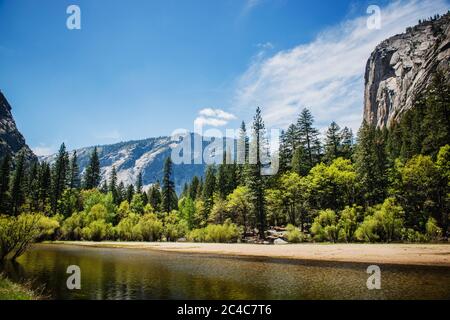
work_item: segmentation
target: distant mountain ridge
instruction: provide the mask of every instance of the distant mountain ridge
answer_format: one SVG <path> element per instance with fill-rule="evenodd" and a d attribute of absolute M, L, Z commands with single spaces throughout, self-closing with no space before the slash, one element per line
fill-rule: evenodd
<path fill-rule="evenodd" d="M 164 136 L 124 142 L 107 145 L 97 146 L 101 169 L 101 173 L 102 181 L 110 177 L 113 167 L 116 169 L 118 181 L 126 184 L 135 184 L 137 180 L 139 173 L 142 173 L 143 185 L 148 186 L 162 180 L 164 163 L 167 157 L 171 156 L 173 148 L 179 147 L 181 142 L 175 141 L 170 137 Z M 191 164 L 174 164 L 173 169 L 173 176 L 177 193 L 180 193 L 185 183 L 190 182 L 194 176 L 203 177 L 206 166 L 203 160 L 201 164 L 195 164 L 193 160 Z M 88 165 L 90 156 L 95 146 L 88 147 L 77 149 L 78 162 L 80 169 L 82 173 Z M 52 163 L 56 158 L 56 154 L 39 158 L 41 160 Z M 202 153 L 210 142 L 202 141 Z M 191 133 L 191 141 L 193 141 L 195 135 Z"/>

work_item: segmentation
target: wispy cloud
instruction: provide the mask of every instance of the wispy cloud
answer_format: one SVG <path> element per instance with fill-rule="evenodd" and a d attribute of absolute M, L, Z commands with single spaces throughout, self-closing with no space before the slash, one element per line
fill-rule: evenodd
<path fill-rule="evenodd" d="M 202 127 L 207 125 L 215 127 L 225 126 L 230 121 L 236 119 L 236 116 L 230 113 L 224 111 L 220 109 L 206 108 L 199 111 L 198 116 L 195 120 L 195 125 Z"/>
<path fill-rule="evenodd" d="M 249 13 L 255 8 L 261 4 L 265 0 L 246 0 L 242 10 L 241 15 L 245 15 Z"/>
<path fill-rule="evenodd" d="M 33 147 L 31 148 L 35 155 L 39 157 L 40 156 L 46 156 L 51 155 L 55 153 L 55 149 L 53 147 L 49 147 L 41 145 L 39 146 Z"/>
<path fill-rule="evenodd" d="M 445 0 L 413 0 L 409 1 L 396 1 L 381 9 L 381 30 L 367 29 L 367 15 L 348 20 L 319 34 L 313 42 L 300 45 L 289 50 L 279 52 L 269 57 L 256 55 L 248 69 L 239 79 L 235 97 L 235 111 L 252 110 L 258 105 L 262 107 L 265 119 L 269 126 L 286 126 L 292 122 L 303 107 L 309 107 L 316 118 L 319 126 L 324 127 L 334 120 L 343 125 L 349 126 L 356 130 L 362 122 L 364 73 L 366 62 L 374 48 L 383 40 L 393 35 L 404 32 L 406 27 L 415 25 L 419 19 L 447 11 L 449 6 Z"/>

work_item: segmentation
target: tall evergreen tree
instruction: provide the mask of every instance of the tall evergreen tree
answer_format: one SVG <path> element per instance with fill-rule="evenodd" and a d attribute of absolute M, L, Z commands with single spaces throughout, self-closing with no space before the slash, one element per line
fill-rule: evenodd
<path fill-rule="evenodd" d="M 318 162 L 320 158 L 320 148 L 319 131 L 313 127 L 314 119 L 310 111 L 305 108 L 301 113 L 298 119 L 297 124 L 297 129 L 299 141 L 303 147 L 305 151 L 307 158 L 308 164 L 310 169 L 315 166 Z"/>
<path fill-rule="evenodd" d="M 342 144 L 341 142 L 342 138 L 339 125 L 333 121 L 328 128 L 326 135 L 325 144 L 325 160 L 330 163 L 337 158 L 341 156 Z"/>
<path fill-rule="evenodd" d="M 249 157 L 249 138 L 247 134 L 246 123 L 242 121 L 239 132 L 239 135 L 237 145 L 237 155 L 236 160 L 238 164 L 237 173 L 238 184 L 245 184 L 245 168 L 248 163 Z"/>
<path fill-rule="evenodd" d="M 126 191 L 126 200 L 127 200 L 130 205 L 131 203 L 131 202 L 135 193 L 135 190 L 133 184 L 129 184 Z"/>
<path fill-rule="evenodd" d="M 13 215 L 18 215 L 20 208 L 25 201 L 25 190 L 26 192 L 25 185 L 26 182 L 25 177 L 25 155 L 24 151 L 20 151 L 16 158 L 15 165 L 15 169 L 13 173 L 10 190 L 12 210 Z"/>
<path fill-rule="evenodd" d="M 143 182 L 142 178 L 142 174 L 143 173 L 139 172 L 137 177 L 136 186 L 136 193 L 141 194 L 142 194 Z"/>
<path fill-rule="evenodd" d="M 189 194 L 189 196 L 192 200 L 196 200 L 198 192 L 198 189 L 200 182 L 199 178 L 196 176 L 195 175 L 192 179 L 191 183 L 188 190 Z"/>
<path fill-rule="evenodd" d="M 74 189 L 79 189 L 81 185 L 80 179 L 80 175 L 79 170 L 77 152 L 75 151 L 74 150 L 72 156 L 70 160 L 70 165 L 68 183 L 69 188 Z"/>
<path fill-rule="evenodd" d="M 51 182 L 52 179 L 50 166 L 47 162 L 42 162 L 40 166 L 39 175 L 39 203 L 40 211 L 46 212 L 47 210 L 47 206 L 49 203 L 50 198 Z"/>
<path fill-rule="evenodd" d="M 29 208 L 31 212 L 35 212 L 39 210 L 39 163 L 36 161 L 34 161 L 29 169 L 29 171 L 27 177 L 28 183 L 26 192 L 28 199 Z"/>
<path fill-rule="evenodd" d="M 118 184 L 117 189 L 117 199 L 116 203 L 119 204 L 126 200 L 126 192 L 125 187 L 123 182 L 122 181 Z"/>
<path fill-rule="evenodd" d="M 363 197 L 367 206 L 372 206 L 379 203 L 382 203 L 386 197 L 387 189 L 387 161 L 385 151 L 385 145 L 380 133 L 375 128 L 364 121 L 358 133 L 358 140 L 355 157 L 356 162 L 355 165 L 359 183 L 363 193 Z"/>
<path fill-rule="evenodd" d="M 262 170 L 263 166 L 261 157 L 263 153 L 264 144 L 265 126 L 262 117 L 260 108 L 258 107 L 255 114 L 252 129 L 252 135 L 253 139 L 251 142 L 251 153 L 255 157 L 254 161 L 250 161 L 247 178 L 248 180 L 248 185 L 251 191 L 255 210 L 259 235 L 260 239 L 265 239 L 266 219 L 265 204 L 264 189 L 265 185 L 263 176 L 262 175 Z"/>
<path fill-rule="evenodd" d="M 11 158 L 9 154 L 6 154 L 2 159 L 0 166 L 0 214 L 5 214 L 10 212 L 10 196 L 8 192 L 9 191 L 9 187 L 11 171 Z"/>
<path fill-rule="evenodd" d="M 66 188 L 67 184 L 67 175 L 69 164 L 69 158 L 64 142 L 60 147 L 57 158 L 53 166 L 52 173 L 52 183 L 51 204 L 53 213 L 56 214 L 58 209 L 58 201 L 60 200 L 63 193 Z"/>
<path fill-rule="evenodd" d="M 109 192 L 111 192 L 113 198 L 113 202 L 117 205 L 120 205 L 121 200 L 117 188 L 118 188 L 117 183 L 117 174 L 115 166 L 113 166 L 110 177 L 109 182 Z"/>
<path fill-rule="evenodd" d="M 162 210 L 168 213 L 177 208 L 177 204 L 174 181 L 172 179 L 172 169 L 173 171 L 171 156 L 166 159 L 164 166 L 163 181 L 161 196 L 162 198 Z"/>
<path fill-rule="evenodd" d="M 98 187 L 99 186 L 101 177 L 100 176 L 100 165 L 99 158 L 97 150 L 97 147 L 95 147 L 90 157 L 90 160 L 85 172 L 84 181 L 84 188 L 87 189 L 93 189 Z"/>
<path fill-rule="evenodd" d="M 161 190 L 159 182 L 157 182 L 157 183 L 151 186 L 148 192 L 148 203 L 155 209 L 153 210 L 159 211 L 161 207 Z"/>
<path fill-rule="evenodd" d="M 352 130 L 347 127 L 343 127 L 345 128 L 341 131 L 341 153 L 340 155 L 346 159 L 352 159 L 353 155 L 354 143 L 354 139 Z"/>

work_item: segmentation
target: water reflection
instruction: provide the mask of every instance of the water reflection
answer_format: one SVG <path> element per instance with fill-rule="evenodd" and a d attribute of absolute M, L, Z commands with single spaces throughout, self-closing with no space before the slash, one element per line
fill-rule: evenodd
<path fill-rule="evenodd" d="M 303 263 L 292 263 L 260 258 L 249 259 L 161 252 L 144 250 L 89 248 L 75 246 L 51 245 L 37 245 L 15 263 L 10 263 L 2 267 L 5 272 L 16 281 L 22 279 L 31 279 L 36 286 L 45 285 L 46 291 L 52 298 L 59 299 L 450 299 L 450 268 L 382 266 L 382 290 L 369 291 L 366 287 L 366 265 L 357 264 Z M 69 265 L 78 265 L 81 269 L 81 290 L 67 290 L 66 285 L 67 276 L 66 271 Z"/>

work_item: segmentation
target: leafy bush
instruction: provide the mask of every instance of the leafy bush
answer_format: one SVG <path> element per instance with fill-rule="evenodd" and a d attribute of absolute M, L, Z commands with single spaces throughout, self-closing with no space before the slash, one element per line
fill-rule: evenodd
<path fill-rule="evenodd" d="M 368 242 L 375 242 L 379 240 L 378 229 L 379 228 L 378 221 L 372 216 L 367 216 L 357 229 L 355 233 L 356 238 L 361 241 Z"/>
<path fill-rule="evenodd" d="M 346 242 L 350 242 L 354 240 L 356 230 L 358 226 L 358 222 L 359 212 L 363 208 L 354 206 L 349 208 L 348 205 L 345 209 L 340 212 L 339 225 L 340 229 L 339 232 L 339 239 Z"/>
<path fill-rule="evenodd" d="M 146 214 L 140 218 L 139 222 L 136 227 L 143 241 L 155 241 L 160 240 L 163 232 L 163 223 L 159 220 L 155 214 Z"/>
<path fill-rule="evenodd" d="M 319 215 L 315 218 L 310 231 L 314 234 L 314 239 L 318 241 L 322 241 L 326 240 L 330 241 L 335 242 L 339 239 L 339 227 L 337 223 L 336 213 L 332 210 L 329 209 L 325 210 L 319 211 Z"/>
<path fill-rule="evenodd" d="M 189 229 L 188 227 L 188 223 L 184 220 L 179 219 L 179 214 L 177 211 L 173 211 L 164 218 L 164 224 L 163 233 L 167 241 L 175 241 L 185 236 Z"/>
<path fill-rule="evenodd" d="M 140 233 L 137 227 L 138 224 L 140 219 L 138 214 L 131 212 L 130 211 L 125 218 L 123 218 L 115 228 L 118 239 L 122 240 L 123 241 L 132 241 L 139 240 L 140 238 Z"/>
<path fill-rule="evenodd" d="M 231 220 L 227 219 L 224 224 L 220 225 L 209 225 L 204 228 L 192 230 L 188 235 L 188 240 L 195 242 L 205 242 L 224 243 L 228 243 L 237 242 L 241 236 L 242 232 L 239 227 L 235 224 L 231 223 Z"/>
<path fill-rule="evenodd" d="M 53 233 L 58 226 L 56 223 L 52 222 L 41 214 L 22 214 L 17 217 L 4 216 L 0 216 L 0 261 L 2 260 L 9 259 L 14 260 L 24 253 L 28 249 L 31 244 L 44 235 Z"/>
<path fill-rule="evenodd" d="M 435 241 L 440 239 L 442 235 L 442 229 L 437 225 L 437 221 L 434 218 L 430 217 L 427 222 L 426 225 L 426 234 L 429 239 Z"/>
<path fill-rule="evenodd" d="M 363 222 L 356 231 L 356 236 L 359 240 L 369 242 L 381 241 L 388 242 L 401 239 L 404 221 L 403 218 L 404 214 L 402 206 L 397 205 L 394 198 L 387 198 L 383 204 L 378 206 L 373 209 L 369 210 L 369 214 L 365 218 Z"/>
<path fill-rule="evenodd" d="M 87 227 L 83 228 L 81 232 L 83 240 L 94 241 L 100 241 L 109 239 L 113 238 L 113 229 L 112 224 L 108 223 L 104 220 L 96 220 L 92 222 L 91 222 Z"/>
<path fill-rule="evenodd" d="M 298 228 L 291 224 L 290 223 L 287 227 L 287 231 L 286 238 L 287 236 L 287 241 L 291 243 L 300 243 L 305 241 L 307 239 L 306 238 L 305 234 L 301 232 Z"/>

